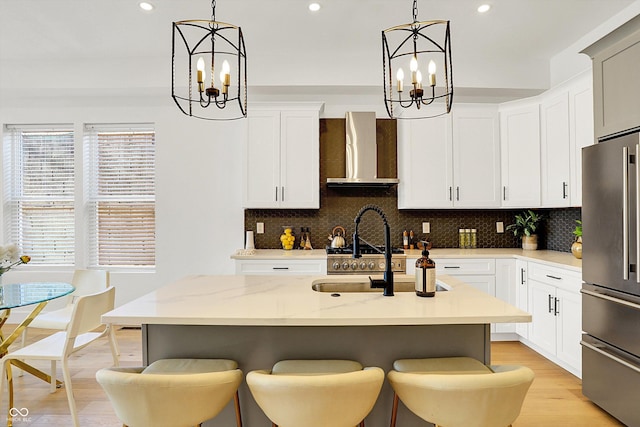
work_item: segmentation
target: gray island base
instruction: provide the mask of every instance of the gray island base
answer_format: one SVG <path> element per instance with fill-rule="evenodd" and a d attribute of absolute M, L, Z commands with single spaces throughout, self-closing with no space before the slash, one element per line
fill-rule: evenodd
<path fill-rule="evenodd" d="M 328 326 L 251 326 L 143 324 L 143 355 L 145 364 L 164 358 L 229 358 L 238 362 L 245 375 L 251 370 L 271 368 L 276 361 L 288 359 L 350 359 L 358 361 L 365 366 L 377 366 L 388 372 L 396 359 L 411 358 L 458 356 L 469 356 L 490 364 L 490 329 L 488 324 L 422 325 Z M 270 422 L 254 401 L 244 381 L 239 392 L 244 427 L 270 427 Z M 386 380 L 382 391 L 373 410 L 366 419 L 367 427 L 385 427 L 389 425 L 393 393 Z M 422 427 L 431 425 L 412 414 L 400 403 L 397 425 L 405 427 Z M 216 418 L 205 423 L 205 427 L 226 427 L 235 426 L 235 415 L 231 403 Z"/>

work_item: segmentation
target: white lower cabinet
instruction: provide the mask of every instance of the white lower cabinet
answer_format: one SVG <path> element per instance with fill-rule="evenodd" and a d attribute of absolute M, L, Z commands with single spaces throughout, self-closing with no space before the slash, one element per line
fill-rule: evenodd
<path fill-rule="evenodd" d="M 249 260 L 235 259 L 236 274 L 243 275 L 326 275 L 327 271 L 326 259 L 294 260 L 273 260 L 261 259 Z"/>
<path fill-rule="evenodd" d="M 532 322 L 530 326 L 527 343 L 551 360 L 578 376 L 581 377 L 581 300 L 579 291 L 581 286 L 581 277 L 580 273 L 529 261 L 528 266 L 529 273 L 528 280 L 528 310 L 532 315 Z"/>
<path fill-rule="evenodd" d="M 515 290 L 516 307 L 526 312 L 529 312 L 528 295 L 528 280 L 527 278 L 528 264 L 526 260 L 517 259 L 515 262 Z M 529 334 L 529 323 L 517 323 L 515 326 L 515 332 L 520 336 L 527 339 Z"/>
<path fill-rule="evenodd" d="M 496 259 L 495 292 L 495 297 L 512 305 L 517 306 L 517 285 L 515 285 L 516 259 Z M 500 323 L 495 325 L 495 333 L 516 333 L 516 323 Z"/>

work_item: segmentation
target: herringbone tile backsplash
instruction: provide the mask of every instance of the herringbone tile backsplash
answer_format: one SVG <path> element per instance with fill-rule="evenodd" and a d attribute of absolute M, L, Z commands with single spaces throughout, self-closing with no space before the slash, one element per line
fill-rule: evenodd
<path fill-rule="evenodd" d="M 369 204 L 379 205 L 385 213 L 391 228 L 393 246 L 402 246 L 402 232 L 413 230 L 417 239 L 429 238 L 435 248 L 458 248 L 458 228 L 477 228 L 477 247 L 482 248 L 499 248 L 520 247 L 520 242 L 510 232 L 496 233 L 496 222 L 503 222 L 505 227 L 514 222 L 514 215 L 522 211 L 501 209 L 485 210 L 397 210 L 397 189 L 363 188 L 326 188 L 326 177 L 344 177 L 345 163 L 345 119 L 321 119 L 320 124 L 320 209 L 245 209 L 245 230 L 255 230 L 256 222 L 264 222 L 265 234 L 255 234 L 255 244 L 258 249 L 281 248 L 279 238 L 283 226 L 291 226 L 298 237 L 301 227 L 310 228 L 311 241 L 314 248 L 322 248 L 329 244 L 328 237 L 334 227 L 341 224 L 347 231 L 347 242 L 351 243 L 355 216 L 362 206 Z M 581 214 L 580 208 L 561 209 L 535 209 L 546 218 L 539 240 L 539 248 L 569 252 L 573 237 L 572 232 Z M 396 121 L 388 119 L 377 119 L 378 158 L 378 177 L 397 177 Z M 382 223 L 376 213 L 369 212 L 364 215 L 359 227 L 362 237 L 372 243 L 383 244 L 384 239 Z M 422 222 L 430 222 L 431 232 L 427 237 L 422 232 Z"/>

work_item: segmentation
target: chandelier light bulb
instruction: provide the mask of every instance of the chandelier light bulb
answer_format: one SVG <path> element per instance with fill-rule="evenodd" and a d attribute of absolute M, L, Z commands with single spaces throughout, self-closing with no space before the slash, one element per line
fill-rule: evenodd
<path fill-rule="evenodd" d="M 397 90 L 398 92 L 402 92 L 403 90 L 404 70 L 403 72 L 402 68 L 398 68 L 396 76 L 397 80 Z"/>
<path fill-rule="evenodd" d="M 204 58 L 200 57 L 197 62 L 197 79 L 198 83 L 203 83 L 206 75 L 205 71 L 205 67 Z"/>
<path fill-rule="evenodd" d="M 432 60 L 431 59 L 428 65 L 429 78 L 429 82 L 430 86 L 434 87 L 436 84 L 436 65 L 434 61 Z"/>
<path fill-rule="evenodd" d="M 413 73 L 414 72 L 418 70 L 418 63 L 416 58 L 415 56 L 411 58 L 410 65 L 410 69 Z"/>

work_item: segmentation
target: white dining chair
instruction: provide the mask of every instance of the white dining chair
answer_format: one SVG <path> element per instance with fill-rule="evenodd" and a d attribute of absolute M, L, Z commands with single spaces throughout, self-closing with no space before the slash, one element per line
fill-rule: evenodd
<path fill-rule="evenodd" d="M 27 335 L 28 328 L 36 328 L 54 330 L 65 330 L 70 321 L 74 304 L 78 297 L 93 294 L 101 291 L 110 286 L 110 277 L 109 272 L 102 270 L 91 270 L 79 269 L 74 271 L 71 283 L 75 289 L 69 296 L 67 300 L 67 304 L 62 308 L 55 310 L 42 312 L 34 318 L 27 328 L 25 328 L 22 334 L 22 347 L 26 346 Z"/>
<path fill-rule="evenodd" d="M 109 325 L 104 325 L 101 320 L 101 316 L 114 308 L 115 294 L 115 288 L 111 287 L 96 293 L 79 297 L 74 304 L 70 322 L 66 330 L 57 333 L 5 355 L 2 360 L 2 371 L 0 375 L 0 395 L 1 397 L 6 377 L 9 384 L 10 397 L 13 392 L 11 370 L 11 364 L 18 362 L 26 363 L 31 360 L 51 361 L 51 386 L 55 392 L 56 362 L 61 362 L 62 371 L 69 407 L 72 417 L 74 427 L 79 427 L 79 423 L 73 393 L 71 378 L 68 364 L 70 355 L 84 348 L 102 337 L 107 337 L 109 342 L 115 366 L 118 366 L 118 354 L 114 345 L 115 339 L 113 328 Z"/>

